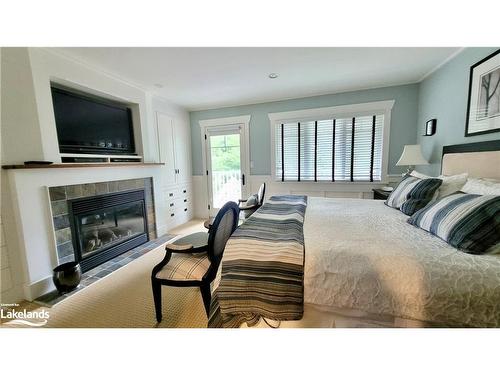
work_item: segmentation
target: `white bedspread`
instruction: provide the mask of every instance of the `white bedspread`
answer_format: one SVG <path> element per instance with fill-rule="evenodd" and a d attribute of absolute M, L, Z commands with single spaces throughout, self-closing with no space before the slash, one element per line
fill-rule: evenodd
<path fill-rule="evenodd" d="M 500 255 L 471 255 L 460 252 L 440 239 L 406 223 L 407 216 L 377 200 L 315 198 L 309 196 L 304 226 L 305 246 L 305 302 L 318 305 L 359 310 L 373 313 L 437 323 L 478 326 L 500 326 Z"/>

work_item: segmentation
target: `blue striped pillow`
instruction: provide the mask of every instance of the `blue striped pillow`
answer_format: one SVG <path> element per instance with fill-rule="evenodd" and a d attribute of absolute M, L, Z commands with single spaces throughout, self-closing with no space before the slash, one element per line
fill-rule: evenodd
<path fill-rule="evenodd" d="M 402 180 L 390 195 L 385 202 L 389 207 L 396 208 L 400 210 L 407 215 L 411 215 L 417 211 L 425 207 L 432 199 L 435 193 L 442 183 L 442 179 L 432 178 L 422 179 L 409 175 L 405 175 Z"/>
<path fill-rule="evenodd" d="M 408 219 L 409 223 L 439 237 L 454 247 L 464 252 L 473 254 L 500 253 L 500 196 L 496 196 L 456 193 L 440 199 L 434 203 L 417 212 Z"/>

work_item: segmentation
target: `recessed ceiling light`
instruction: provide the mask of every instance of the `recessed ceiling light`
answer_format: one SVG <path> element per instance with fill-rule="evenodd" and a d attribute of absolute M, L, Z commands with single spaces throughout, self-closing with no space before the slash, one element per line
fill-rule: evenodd
<path fill-rule="evenodd" d="M 164 85 L 159 83 L 154 84 L 155 87 L 160 88 L 160 89 L 164 87 Z"/>
<path fill-rule="evenodd" d="M 270 73 L 268 77 L 271 79 L 274 79 L 278 77 L 278 74 L 274 73 Z"/>

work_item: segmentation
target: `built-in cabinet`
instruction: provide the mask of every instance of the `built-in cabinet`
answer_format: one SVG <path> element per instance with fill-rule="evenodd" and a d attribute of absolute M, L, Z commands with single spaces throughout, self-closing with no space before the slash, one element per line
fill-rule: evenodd
<path fill-rule="evenodd" d="M 192 189 L 191 184 L 183 184 L 175 186 L 164 188 L 164 194 L 167 206 L 167 228 L 171 228 L 182 224 L 188 221 L 193 217 L 192 194 Z"/>
<path fill-rule="evenodd" d="M 165 164 L 165 184 L 172 184 L 189 182 L 191 178 L 190 167 L 190 137 L 189 128 L 183 124 L 179 123 L 173 117 L 157 111 L 157 125 L 158 143 L 159 161 Z"/>
<path fill-rule="evenodd" d="M 190 131 L 189 127 L 167 114 L 156 111 L 158 148 L 159 161 L 166 165 L 161 167 L 162 171 L 163 183 L 162 195 L 167 205 L 167 229 L 183 224 L 193 217 L 192 199 L 191 168 Z"/>

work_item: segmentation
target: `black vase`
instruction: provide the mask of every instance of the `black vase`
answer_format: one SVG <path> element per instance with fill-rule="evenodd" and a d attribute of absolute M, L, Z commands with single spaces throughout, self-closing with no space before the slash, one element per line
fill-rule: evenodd
<path fill-rule="evenodd" d="M 53 281 L 58 291 L 62 294 L 67 293 L 77 288 L 80 282 L 82 274 L 80 264 L 77 262 L 69 262 L 58 265 L 53 271 Z"/>

